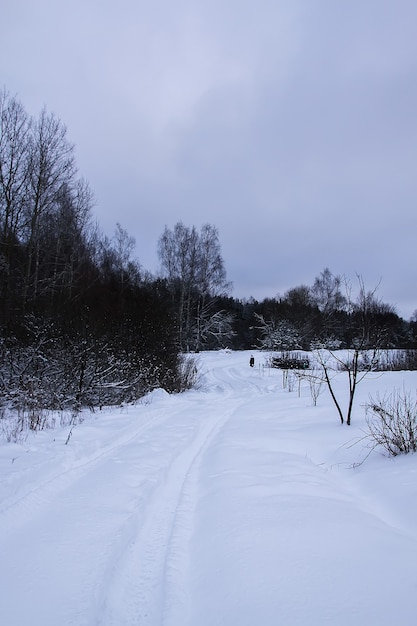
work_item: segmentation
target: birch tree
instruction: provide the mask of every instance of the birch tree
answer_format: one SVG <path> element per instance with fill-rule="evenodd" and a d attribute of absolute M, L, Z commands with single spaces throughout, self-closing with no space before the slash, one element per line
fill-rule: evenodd
<path fill-rule="evenodd" d="M 26 204 L 25 227 L 27 254 L 27 264 L 24 285 L 24 303 L 30 297 L 36 298 L 39 286 L 40 236 L 43 219 L 56 208 L 59 195 L 64 185 L 69 185 L 73 183 L 76 172 L 73 151 L 73 145 L 68 142 L 66 135 L 66 127 L 52 114 L 48 114 L 44 108 L 38 120 L 33 126 L 30 141 L 28 198 Z"/>
<path fill-rule="evenodd" d="M 178 304 L 178 326 L 180 347 L 188 352 L 192 347 L 198 350 L 202 339 L 201 331 L 202 314 L 207 315 L 207 307 L 210 300 L 227 291 L 230 286 L 226 280 L 226 274 L 222 257 L 217 228 L 206 223 L 199 233 L 195 227 L 186 227 L 182 222 L 178 222 L 171 231 L 167 226 L 158 243 L 158 253 L 161 264 L 162 275 L 167 281 Z"/>
<path fill-rule="evenodd" d="M 22 232 L 23 216 L 27 192 L 28 168 L 28 137 L 30 130 L 30 120 L 21 103 L 9 95 L 4 88 L 0 93 L 0 291 L 3 313 L 11 309 L 11 300 L 17 281 L 16 259 L 19 259 L 18 250 L 19 238 Z"/>
<path fill-rule="evenodd" d="M 28 137 L 30 130 L 30 121 L 22 104 L 8 94 L 5 90 L 0 90 L 0 204 L 1 240 L 5 251 L 9 252 L 13 241 L 18 236 L 22 223 L 21 219 L 25 201 L 28 170 Z"/>

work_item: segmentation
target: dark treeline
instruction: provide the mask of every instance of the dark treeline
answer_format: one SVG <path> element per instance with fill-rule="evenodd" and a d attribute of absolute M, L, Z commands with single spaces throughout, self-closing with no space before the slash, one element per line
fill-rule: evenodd
<path fill-rule="evenodd" d="M 280 297 L 266 299 L 260 302 L 253 299 L 238 301 L 231 299 L 219 303 L 224 309 L 231 308 L 235 314 L 234 335 L 229 344 L 233 349 L 252 348 L 280 351 L 287 351 L 299 349 L 310 350 L 313 341 L 330 339 L 341 348 L 352 348 L 359 334 L 364 332 L 364 323 L 369 333 L 369 346 L 375 345 L 379 348 L 390 349 L 394 348 L 413 349 L 417 348 L 417 323 L 413 321 L 407 322 L 401 318 L 388 306 L 375 302 L 375 307 L 367 310 L 365 321 L 362 310 L 353 310 L 350 306 L 344 310 L 322 311 L 312 299 L 307 302 L 292 300 L 298 289 L 304 291 L 306 286 L 294 289 Z"/>
<path fill-rule="evenodd" d="M 313 290 L 304 286 L 292 289 L 282 296 L 258 301 L 251 298 L 247 300 L 237 300 L 230 297 L 216 298 L 212 303 L 212 312 L 220 320 L 226 315 L 224 331 L 209 337 L 204 346 L 211 349 L 221 346 L 238 350 L 256 348 L 275 351 L 310 350 L 313 342 L 332 340 L 332 345 L 341 348 L 352 348 L 359 337 L 365 332 L 367 336 L 366 343 L 369 347 L 413 349 L 417 348 L 417 323 L 413 321 L 408 322 L 399 317 L 391 307 L 382 303 L 375 298 L 365 309 L 360 307 L 364 300 L 359 299 L 354 303 L 346 303 L 345 308 L 321 310 L 312 294 L 306 300 L 305 295 Z"/>
<path fill-rule="evenodd" d="M 56 408 L 90 406 L 136 399 L 152 388 L 161 386 L 170 391 L 180 390 L 182 368 L 171 294 L 163 281 L 147 276 L 131 258 L 134 240 L 118 225 L 111 241 L 100 234 L 92 219 L 93 196 L 87 183 L 77 175 L 73 146 L 68 142 L 66 129 L 56 117 L 43 110 L 37 120 L 30 118 L 19 101 L 3 90 L 0 95 L 0 391 L 3 403 L 27 409 L 29 405 Z"/>
<path fill-rule="evenodd" d="M 117 223 L 112 240 L 102 236 L 92 218 L 93 196 L 87 182 L 78 176 L 72 144 L 68 141 L 66 129 L 59 119 L 43 110 L 38 119 L 31 118 L 18 100 L 3 89 L 0 95 L 0 386 L 3 404 L 28 409 L 32 406 L 59 408 L 103 405 L 135 400 L 154 387 L 162 387 L 169 391 L 180 391 L 189 385 L 191 377 L 181 353 L 224 347 L 247 349 L 254 347 L 273 349 L 307 348 L 313 339 L 330 335 L 346 346 L 353 340 L 358 311 L 344 295 L 340 279 L 325 270 L 311 287 L 299 287 L 276 299 L 239 301 L 231 297 L 231 286 L 227 281 L 216 228 L 206 223 L 199 232 L 178 222 L 172 230 L 165 228 L 157 245 L 162 273 L 157 277 L 150 275 L 132 257 L 135 240 Z M 385 345 L 392 347 L 416 347 L 416 323 L 403 321 L 392 309 L 361 288 L 361 299 L 367 303 L 369 333 L 383 329 Z"/>

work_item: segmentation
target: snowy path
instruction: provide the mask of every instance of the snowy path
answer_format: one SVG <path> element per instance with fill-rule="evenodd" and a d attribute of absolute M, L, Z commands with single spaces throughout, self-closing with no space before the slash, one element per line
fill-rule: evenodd
<path fill-rule="evenodd" d="M 205 388 L 175 397 L 155 391 L 149 403 L 90 419 L 75 430 L 69 444 L 64 446 L 68 432 L 44 433 L 23 445 L 0 446 L 2 481 L 0 489 L 0 604 L 5 626 L 226 626 L 332 624 L 387 625 L 411 615 L 417 583 L 417 533 L 413 508 L 406 506 L 416 495 L 414 464 L 408 459 L 389 461 L 379 457 L 355 470 L 348 469 L 356 459 L 348 438 L 360 435 L 362 424 L 348 431 L 338 426 L 327 398 L 321 407 L 312 407 L 307 392 L 290 394 L 282 389 L 280 375 L 248 366 L 247 354 L 202 354 Z"/>
<path fill-rule="evenodd" d="M 185 447 L 179 449 L 166 471 L 164 479 L 157 486 L 151 496 L 143 520 L 139 509 L 129 521 L 129 530 L 126 537 L 127 542 L 117 558 L 117 567 L 111 580 L 106 582 L 105 594 L 109 594 L 101 624 L 114 625 L 128 623 L 131 615 L 137 615 L 137 623 L 162 624 L 165 597 L 169 588 L 170 578 L 175 578 L 176 562 L 190 531 L 195 494 L 190 495 L 202 453 L 209 445 L 214 435 L 229 417 L 230 410 L 226 407 L 219 413 L 217 404 L 211 406 L 209 402 L 206 406 L 207 415 Z M 168 417 L 174 424 L 180 424 L 183 408 L 179 411 L 175 411 Z"/>

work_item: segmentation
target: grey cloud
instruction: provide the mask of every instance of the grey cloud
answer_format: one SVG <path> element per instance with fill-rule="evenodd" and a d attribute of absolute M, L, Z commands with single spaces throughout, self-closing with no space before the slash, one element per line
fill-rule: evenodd
<path fill-rule="evenodd" d="M 208 221 L 218 227 L 228 274 L 235 285 L 234 296 L 272 296 L 299 284 L 310 284 L 324 267 L 352 276 L 358 271 L 374 286 L 382 276 L 381 294 L 407 317 L 417 308 L 415 249 L 417 181 L 414 173 L 417 156 L 417 45 L 414 31 L 417 20 L 417 5 L 413 0 L 330 2 L 326 0 L 264 0 L 260 2 L 211 0 L 145 3 L 124 0 L 119 4 L 77 0 L 65 7 L 40 0 L 34 11 L 30 0 L 17 0 L 1 17 L 0 60 L 12 49 L 13 53 L 0 67 L 6 84 L 34 114 L 44 104 L 62 118 L 76 146 L 80 169 L 96 192 L 98 221 L 110 235 L 117 221 L 136 238 L 138 259 L 151 271 L 157 270 L 156 243 L 165 226 L 179 221 L 199 225 Z"/>

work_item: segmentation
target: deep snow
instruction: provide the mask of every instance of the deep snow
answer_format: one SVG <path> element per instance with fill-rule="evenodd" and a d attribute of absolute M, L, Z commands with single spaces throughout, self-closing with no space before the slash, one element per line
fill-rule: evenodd
<path fill-rule="evenodd" d="M 404 386 L 414 393 L 417 383 L 414 371 L 369 376 L 360 384 L 351 427 L 341 426 L 327 390 L 313 407 L 307 382 L 291 392 L 283 388 L 282 372 L 263 368 L 264 356 L 256 352 L 255 368 L 249 368 L 249 352 L 201 354 L 202 388 L 174 396 L 157 390 L 136 406 L 89 415 L 75 428 L 67 446 L 68 428 L 30 435 L 22 444 L 0 443 L 0 615 L 3 626 L 254 626 L 299 625 L 376 626 L 415 623 L 417 582 L 417 470 L 415 454 L 391 459 L 376 450 L 362 463 L 369 451 L 363 405 L 373 395 Z M 347 395 L 347 379 L 339 373 L 336 384 L 339 399 Z"/>

